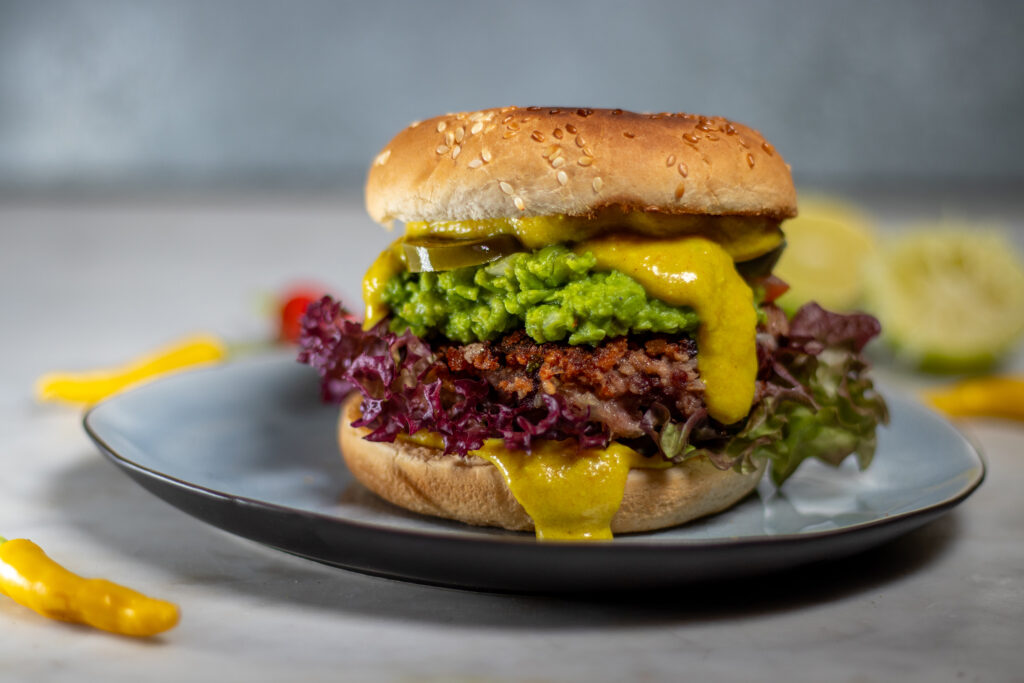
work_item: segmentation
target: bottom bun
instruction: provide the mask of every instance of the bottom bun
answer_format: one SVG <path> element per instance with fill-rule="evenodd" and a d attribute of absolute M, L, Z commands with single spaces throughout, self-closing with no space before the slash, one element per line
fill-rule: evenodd
<path fill-rule="evenodd" d="M 368 441 L 363 438 L 370 430 L 350 426 L 359 417 L 361 397 L 357 394 L 344 403 L 339 424 L 339 438 L 342 454 L 349 469 L 359 482 L 386 501 L 418 513 L 455 520 L 477 526 L 490 526 L 523 531 L 533 530 L 533 521 L 512 495 L 498 469 L 477 456 L 444 455 L 440 450 L 403 441 L 389 443 Z M 750 493 L 757 485 L 765 469 L 762 463 L 755 472 L 743 474 L 730 470 L 720 470 L 704 457 L 665 469 L 634 469 L 629 472 L 621 506 L 611 523 L 612 533 L 641 532 L 673 526 L 727 509 Z"/>

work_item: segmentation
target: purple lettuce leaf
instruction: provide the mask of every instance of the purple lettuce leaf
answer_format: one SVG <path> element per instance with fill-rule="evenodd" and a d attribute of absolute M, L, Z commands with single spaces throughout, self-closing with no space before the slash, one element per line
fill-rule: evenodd
<path fill-rule="evenodd" d="M 877 319 L 870 315 L 861 313 L 841 314 L 830 312 L 820 307 L 817 303 L 811 302 L 800 308 L 790 321 L 788 334 L 791 345 L 809 348 L 844 347 L 858 354 L 869 341 L 880 333 L 881 328 Z"/>
<path fill-rule="evenodd" d="M 574 439 L 581 448 L 606 447 L 610 438 L 606 427 L 579 413 L 558 397 L 546 395 L 512 406 L 491 400 L 489 385 L 483 380 L 454 377 L 443 360 L 428 344 L 408 331 L 400 335 L 388 331 L 384 322 L 368 331 L 349 318 L 339 303 L 328 297 L 310 305 L 303 319 L 298 360 L 320 371 L 323 399 L 339 404 L 353 389 L 362 393 L 361 418 L 353 426 L 369 428 L 368 440 L 390 442 L 403 433 L 414 433 L 424 428 L 442 435 L 446 453 L 464 454 L 481 447 L 487 438 L 503 438 L 507 447 L 529 451 L 535 439 Z"/>

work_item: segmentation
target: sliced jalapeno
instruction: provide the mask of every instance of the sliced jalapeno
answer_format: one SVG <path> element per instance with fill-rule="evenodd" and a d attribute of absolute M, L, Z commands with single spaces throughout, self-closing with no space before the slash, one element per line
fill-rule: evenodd
<path fill-rule="evenodd" d="M 409 272 L 428 272 L 445 271 L 492 262 L 512 253 L 523 251 L 524 247 L 517 238 L 511 235 L 496 235 L 488 237 L 470 240 L 445 240 L 433 238 L 415 238 L 405 240 L 402 244 Z"/>

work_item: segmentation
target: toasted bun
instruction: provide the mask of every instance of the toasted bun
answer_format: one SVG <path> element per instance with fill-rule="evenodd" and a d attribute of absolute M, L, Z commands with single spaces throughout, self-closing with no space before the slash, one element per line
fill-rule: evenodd
<path fill-rule="evenodd" d="M 368 489 L 391 503 L 418 513 L 460 521 L 468 524 L 526 531 L 533 529 L 533 522 L 510 492 L 497 468 L 481 458 L 443 455 L 439 450 L 401 441 L 391 443 L 371 442 L 362 438 L 369 430 L 352 427 L 351 422 L 359 417 L 360 396 L 355 395 L 343 406 L 339 423 L 339 438 L 342 454 L 351 473 Z M 673 526 L 726 509 L 742 499 L 755 488 L 763 473 L 764 466 L 749 475 L 720 470 L 704 459 L 666 469 L 630 470 L 622 503 L 611 525 L 613 533 L 641 532 Z"/>
<path fill-rule="evenodd" d="M 563 215 L 584 216 L 609 207 L 680 214 L 765 216 L 780 219 L 796 215 L 796 195 L 787 163 L 757 131 L 725 119 L 685 114 L 639 114 L 622 110 L 508 107 L 468 113 L 451 114 L 412 124 L 393 139 L 372 162 L 366 189 L 366 206 L 371 217 L 379 223 L 483 219 L 522 216 Z"/>

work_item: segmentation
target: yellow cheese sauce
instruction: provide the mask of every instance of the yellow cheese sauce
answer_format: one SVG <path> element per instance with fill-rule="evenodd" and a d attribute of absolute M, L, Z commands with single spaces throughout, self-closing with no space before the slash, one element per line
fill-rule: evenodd
<path fill-rule="evenodd" d="M 720 245 L 700 237 L 674 238 L 663 239 L 615 234 L 580 243 L 574 248 L 580 252 L 589 251 L 596 257 L 598 268 L 621 271 L 638 281 L 652 297 L 677 306 L 689 306 L 697 312 L 700 322 L 698 333 L 698 368 L 706 389 L 705 400 L 709 415 L 724 424 L 732 424 L 746 416 L 753 401 L 757 368 L 755 337 L 757 320 L 752 291 L 736 270 L 733 261 Z"/>
<path fill-rule="evenodd" d="M 664 468 L 672 465 L 668 462 L 644 457 L 634 450 L 614 441 L 605 449 L 592 449 L 577 451 L 572 443 L 553 441 L 536 441 L 531 453 L 506 449 L 501 439 L 488 439 L 482 448 L 469 453 L 488 461 L 498 469 L 514 497 L 533 520 L 537 538 L 541 540 L 606 540 L 612 538 L 611 523 L 621 504 L 630 468 Z M 421 445 L 439 448 L 442 444 L 439 435 L 421 432 L 405 438 Z"/>
<path fill-rule="evenodd" d="M 475 239 L 501 234 L 513 234 L 527 249 L 538 249 L 551 244 L 576 242 L 608 233 L 632 233 L 657 237 L 685 235 L 702 235 L 719 243 L 735 261 L 740 262 L 756 258 L 778 247 L 784 241 L 778 220 L 753 216 L 719 216 L 662 214 L 649 212 L 609 209 L 590 216 L 568 216 L 564 215 L 502 218 L 479 220 L 433 222 L 411 222 L 406 224 L 406 236 L 460 239 Z"/>

